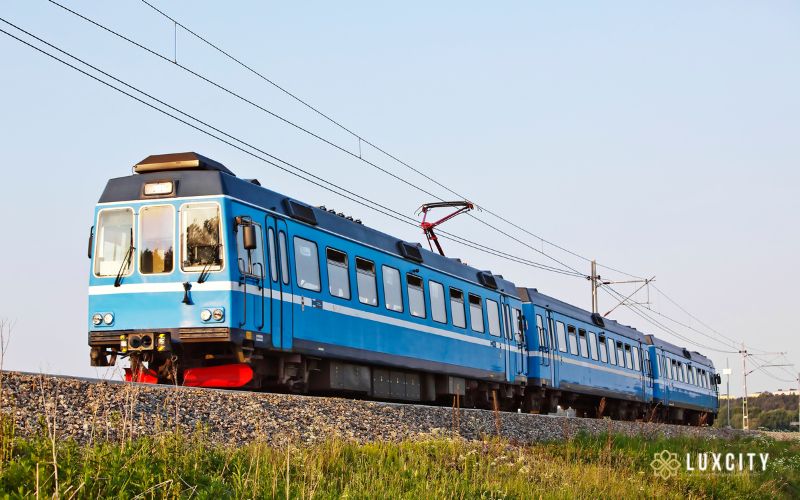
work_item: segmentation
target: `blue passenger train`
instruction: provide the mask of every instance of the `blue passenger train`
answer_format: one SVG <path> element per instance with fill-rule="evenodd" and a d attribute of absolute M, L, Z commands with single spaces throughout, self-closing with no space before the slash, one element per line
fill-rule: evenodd
<path fill-rule="evenodd" d="M 91 365 L 108 367 L 124 356 L 130 360 L 126 380 L 196 386 L 343 394 L 387 400 L 446 403 L 541 412 L 569 406 L 587 416 L 609 415 L 622 419 L 645 418 L 710 425 L 717 411 L 717 376 L 709 359 L 544 295 L 531 288 L 517 288 L 512 282 L 375 230 L 339 213 L 310 205 L 263 188 L 257 180 L 242 179 L 218 162 L 192 152 L 151 156 L 135 165 L 133 175 L 109 180 L 97 205 L 88 248 L 91 261 L 88 318 Z"/>

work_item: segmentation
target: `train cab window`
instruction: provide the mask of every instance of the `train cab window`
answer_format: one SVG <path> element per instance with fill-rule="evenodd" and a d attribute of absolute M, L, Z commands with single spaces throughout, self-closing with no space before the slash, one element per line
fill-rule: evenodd
<path fill-rule="evenodd" d="M 268 234 L 267 238 L 268 242 L 268 255 L 270 270 L 270 275 L 273 282 L 278 282 L 277 263 L 277 259 L 275 241 L 275 236 L 273 228 L 268 228 Z"/>
<path fill-rule="evenodd" d="M 403 305 L 400 276 L 400 272 L 396 269 L 385 265 L 382 268 L 384 295 L 386 308 L 393 311 L 399 312 L 403 312 Z"/>
<path fill-rule="evenodd" d="M 623 367 L 625 367 L 625 355 L 622 342 L 617 342 L 616 345 L 617 356 L 618 362 L 618 366 Z"/>
<path fill-rule="evenodd" d="M 545 347 L 546 342 L 545 335 L 546 335 L 543 322 L 543 318 L 540 314 L 536 314 L 536 322 L 538 334 L 539 342 L 539 347 Z"/>
<path fill-rule="evenodd" d="M 351 298 L 349 275 L 349 264 L 347 254 L 341 251 L 331 248 L 326 248 L 326 257 L 329 287 L 329 293 L 333 296 L 348 300 Z"/>
<path fill-rule="evenodd" d="M 181 206 L 181 267 L 183 271 L 218 271 L 222 269 L 224 255 L 220 238 L 220 209 L 217 203 L 194 203 Z"/>
<path fill-rule="evenodd" d="M 558 348 L 560 352 L 567 352 L 567 342 L 566 338 L 565 325 L 561 321 L 557 321 L 556 324 L 557 338 L 558 344 Z"/>
<path fill-rule="evenodd" d="M 239 270 L 243 274 L 260 278 L 264 276 L 263 250 L 261 242 L 263 241 L 262 230 L 261 225 L 254 223 L 247 223 L 254 228 L 257 246 L 257 248 L 249 250 L 244 247 L 244 234 L 243 225 L 238 225 L 236 235 L 238 263 Z"/>
<path fill-rule="evenodd" d="M 407 277 L 407 289 L 409 305 L 409 309 L 412 316 L 422 318 L 426 318 L 425 298 L 422 278 L 416 275 L 408 274 Z"/>
<path fill-rule="evenodd" d="M 299 237 L 294 237 L 294 254 L 296 278 L 298 286 L 305 289 L 317 292 L 321 290 L 319 263 L 317 244 Z"/>
<path fill-rule="evenodd" d="M 617 365 L 617 357 L 616 353 L 615 342 L 613 338 L 607 338 L 608 349 L 609 361 L 611 365 Z"/>
<path fill-rule="evenodd" d="M 625 355 L 625 365 L 628 369 L 632 369 L 633 368 L 632 357 L 631 349 L 630 345 L 626 344 L 624 345 Z"/>
<path fill-rule="evenodd" d="M 289 266 L 287 245 L 286 240 L 286 236 L 284 231 L 279 231 L 278 237 L 279 243 L 279 255 L 280 265 L 282 280 L 283 284 L 288 285 L 289 283 Z"/>
<path fill-rule="evenodd" d="M 131 253 L 134 245 L 132 241 L 134 214 L 132 209 L 128 208 L 120 209 L 104 209 L 99 212 L 96 234 L 96 241 L 94 271 L 97 276 L 106 276 L 129 275 L 133 270 L 133 257 Z"/>
<path fill-rule="evenodd" d="M 598 342 L 599 349 L 600 361 L 604 363 L 608 363 L 608 355 L 606 343 L 606 338 L 601 335 L 599 338 L 599 344 Z"/>
<path fill-rule="evenodd" d="M 633 369 L 637 371 L 641 371 L 640 358 L 640 352 L 638 347 L 634 345 L 631 349 L 632 358 L 633 364 Z"/>
<path fill-rule="evenodd" d="M 598 355 L 597 336 L 595 333 L 590 331 L 588 334 L 588 339 L 589 349 L 590 355 L 593 360 L 598 360 Z"/>
<path fill-rule="evenodd" d="M 473 331 L 480 333 L 484 333 L 484 328 L 483 311 L 481 299 L 479 296 L 473 294 L 469 294 L 469 298 L 470 324 Z"/>
<path fill-rule="evenodd" d="M 146 206 L 141 208 L 139 213 L 140 235 L 140 256 L 139 271 L 143 274 L 160 274 L 171 273 L 173 269 L 174 253 L 174 208 L 170 205 L 163 205 L 159 206 Z"/>
<path fill-rule="evenodd" d="M 588 346 L 586 335 L 586 331 L 583 329 L 579 329 L 579 333 L 578 337 L 580 346 L 580 355 L 587 358 L 589 357 Z"/>
<path fill-rule="evenodd" d="M 429 288 L 432 320 L 441 323 L 446 323 L 447 321 L 444 292 L 444 288 L 442 284 L 434 281 L 429 281 Z"/>
<path fill-rule="evenodd" d="M 569 350 L 570 354 L 577 355 L 579 354 L 578 349 L 577 335 L 575 327 L 571 325 L 567 325 L 567 329 L 569 345 Z"/>
<path fill-rule="evenodd" d="M 460 328 L 466 328 L 466 319 L 463 293 L 460 289 L 449 288 L 450 298 L 450 306 L 453 325 Z"/>
<path fill-rule="evenodd" d="M 357 288 L 358 297 L 361 303 L 373 306 L 377 306 L 378 301 L 377 296 L 376 271 L 374 262 L 358 257 L 355 260 L 356 266 Z"/>
<path fill-rule="evenodd" d="M 501 333 L 499 309 L 498 303 L 495 301 L 490 299 L 486 299 L 486 307 L 489 330 L 490 335 L 500 337 Z"/>

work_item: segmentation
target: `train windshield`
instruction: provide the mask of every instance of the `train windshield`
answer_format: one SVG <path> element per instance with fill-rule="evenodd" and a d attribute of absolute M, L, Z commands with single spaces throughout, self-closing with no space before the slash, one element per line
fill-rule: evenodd
<path fill-rule="evenodd" d="M 121 274 L 126 275 L 132 273 L 132 267 L 128 261 L 132 242 L 133 222 L 134 218 L 132 209 L 128 208 L 110 209 L 101 211 L 98 218 L 97 237 L 97 244 L 95 254 L 95 274 L 99 276 L 115 276 L 122 270 Z M 123 269 L 124 262 L 127 268 Z"/>
<path fill-rule="evenodd" d="M 222 247 L 220 240 L 220 209 L 218 204 L 213 203 L 186 204 L 181 211 L 181 235 L 182 267 L 184 271 L 220 270 L 223 266 Z"/>

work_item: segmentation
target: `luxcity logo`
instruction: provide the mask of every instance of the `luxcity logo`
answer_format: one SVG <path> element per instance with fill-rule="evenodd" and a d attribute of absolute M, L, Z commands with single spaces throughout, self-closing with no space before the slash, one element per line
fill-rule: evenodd
<path fill-rule="evenodd" d="M 686 472 L 698 471 L 705 472 L 722 472 L 765 471 L 769 457 L 769 453 L 726 453 L 704 452 L 694 454 L 687 453 L 683 464 L 678 459 L 678 454 L 666 450 L 655 453 L 651 466 L 656 476 L 667 479 L 677 474 L 683 465 Z"/>

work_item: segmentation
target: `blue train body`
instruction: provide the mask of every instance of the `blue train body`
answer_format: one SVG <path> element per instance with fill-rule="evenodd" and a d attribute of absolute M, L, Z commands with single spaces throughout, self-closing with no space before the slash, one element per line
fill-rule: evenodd
<path fill-rule="evenodd" d="M 587 312 L 529 289 L 517 289 L 512 282 L 372 229 L 340 214 L 309 206 L 237 177 L 223 166 L 198 154 L 152 156 L 137 165 L 135 175 L 110 180 L 97 206 L 89 253 L 91 259 L 88 326 L 92 365 L 108 366 L 121 357 L 130 358 L 129 380 L 222 387 L 265 388 L 315 392 L 345 392 L 374 398 L 431 402 L 456 400 L 471 406 L 550 411 L 560 404 L 597 416 L 607 410 L 620 418 L 633 418 L 655 408 L 670 420 L 713 419 L 717 406 L 715 375 L 710 360 L 609 320 L 600 328 Z"/>

